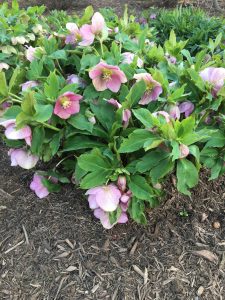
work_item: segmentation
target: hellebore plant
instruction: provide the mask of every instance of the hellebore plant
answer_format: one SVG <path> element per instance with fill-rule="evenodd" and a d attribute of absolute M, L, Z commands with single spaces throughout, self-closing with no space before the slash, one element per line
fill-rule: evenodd
<path fill-rule="evenodd" d="M 122 19 L 101 14 L 88 7 L 81 18 L 66 16 L 59 20 L 52 16 L 46 17 L 44 24 L 34 12 L 24 33 L 21 26 L 21 37 L 17 34 L 16 29 L 9 25 L 7 33 L 2 38 L 0 70 L 0 116 L 1 136 L 4 142 L 10 149 L 8 153 L 13 167 L 21 167 L 25 169 L 35 169 L 30 189 L 40 198 L 48 197 L 51 192 L 58 192 L 63 184 L 74 183 L 85 191 L 88 199 L 87 203 L 95 216 L 107 230 L 118 224 L 126 223 L 131 219 L 142 224 L 147 224 L 146 212 L 158 205 L 165 194 L 164 183 L 171 175 L 176 176 L 177 191 L 191 197 L 191 189 L 198 184 L 199 174 L 203 167 L 211 170 L 210 180 L 215 179 L 225 173 L 225 69 L 223 36 L 219 35 L 195 56 L 186 49 L 187 41 L 177 41 L 175 32 L 171 31 L 169 38 L 160 45 L 156 43 L 155 31 L 142 19 L 140 25 L 134 16 L 128 17 L 126 11 Z M 38 161 L 42 161 L 44 172 L 37 169 Z M 151 15 L 152 22 L 157 23 L 158 15 Z M 18 13 L 19 22 L 26 11 Z M 40 16 L 44 9 L 35 8 Z M 1 16 L 9 24 L 8 19 L 3 12 Z"/>

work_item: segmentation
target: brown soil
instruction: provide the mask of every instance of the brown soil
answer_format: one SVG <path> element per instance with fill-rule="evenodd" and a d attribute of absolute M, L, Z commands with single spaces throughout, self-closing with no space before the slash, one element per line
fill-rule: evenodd
<path fill-rule="evenodd" d="M 168 184 L 168 197 L 162 206 L 148 213 L 149 226 L 144 227 L 130 222 L 129 225 L 119 225 L 107 231 L 94 219 L 81 191 L 77 190 L 71 185 L 65 186 L 60 194 L 52 194 L 44 200 L 37 199 L 29 189 L 32 172 L 9 166 L 10 164 L 5 147 L 1 144 L 0 200 L 0 299 L 21 300 L 42 300 L 46 299 L 63 300 L 109 299 L 120 300 L 146 299 L 171 300 L 200 300 L 225 299 L 225 222 L 224 218 L 225 208 L 224 177 L 214 182 L 208 182 L 206 177 L 202 178 L 200 184 L 193 192 L 192 200 L 177 194 L 172 186 Z M 189 213 L 187 217 L 181 217 L 179 213 L 184 210 Z M 216 230 L 212 225 L 215 221 L 219 222 L 220 228 Z M 197 252 L 203 250 L 208 252 Z"/>

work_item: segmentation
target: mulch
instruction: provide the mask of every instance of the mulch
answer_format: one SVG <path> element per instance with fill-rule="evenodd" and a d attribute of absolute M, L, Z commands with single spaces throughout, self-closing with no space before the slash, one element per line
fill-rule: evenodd
<path fill-rule="evenodd" d="M 15 300 L 83 300 L 91 299 L 102 300 L 110 299 L 115 300 L 221 300 L 225 299 L 225 176 L 213 182 L 209 181 L 207 171 L 203 172 L 198 187 L 194 189 L 191 198 L 183 196 L 177 193 L 172 180 L 167 182 L 165 188 L 167 195 L 162 201 L 161 207 L 148 211 L 148 226 L 138 225 L 131 221 L 126 225 L 119 225 L 110 230 L 104 230 L 97 220 L 93 217 L 83 193 L 72 185 L 64 186 L 62 191 L 57 194 L 50 194 L 46 199 L 40 200 L 29 190 L 29 184 L 32 178 L 32 172 L 15 167 L 11 167 L 6 147 L 0 143 L 1 152 L 0 159 L 0 299 Z M 94 1 L 102 4 L 113 5 L 110 1 Z M 122 7 L 122 1 L 115 0 L 113 4 Z"/>

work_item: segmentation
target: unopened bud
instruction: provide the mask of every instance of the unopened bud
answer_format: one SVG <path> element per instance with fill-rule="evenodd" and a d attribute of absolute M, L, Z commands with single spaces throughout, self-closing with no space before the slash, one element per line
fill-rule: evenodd
<path fill-rule="evenodd" d="M 126 190 L 126 177 L 124 176 L 119 176 L 118 179 L 117 184 L 120 190 L 123 192 Z"/>

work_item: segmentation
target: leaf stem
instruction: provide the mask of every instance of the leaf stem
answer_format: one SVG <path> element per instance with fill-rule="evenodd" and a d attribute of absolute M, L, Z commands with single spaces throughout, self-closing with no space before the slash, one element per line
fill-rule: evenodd
<path fill-rule="evenodd" d="M 60 130 L 60 129 L 56 127 L 49 124 L 42 122 L 38 122 L 41 124 L 45 127 L 53 130 L 59 132 Z"/>

